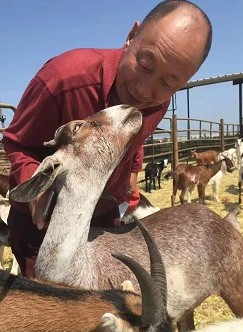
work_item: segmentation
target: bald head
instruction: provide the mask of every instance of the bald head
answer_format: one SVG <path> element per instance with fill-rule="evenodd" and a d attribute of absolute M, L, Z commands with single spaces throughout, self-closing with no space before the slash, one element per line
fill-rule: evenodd
<path fill-rule="evenodd" d="M 212 27 L 209 19 L 207 15 L 196 5 L 186 0 L 165 0 L 157 5 L 155 8 L 150 11 L 143 21 L 140 27 L 139 31 L 142 31 L 147 24 L 155 22 L 169 16 L 173 19 L 173 27 L 181 29 L 181 35 L 185 34 L 185 36 L 189 33 L 193 34 L 195 38 L 199 41 L 202 49 L 197 51 L 201 52 L 201 56 L 199 60 L 198 67 L 199 68 L 206 58 L 210 50 L 212 41 Z"/>
<path fill-rule="evenodd" d="M 188 1 L 180 0 L 166 0 L 153 9 L 144 20 L 140 26 L 137 22 L 129 34 L 126 44 L 124 53 L 118 68 L 116 80 L 116 89 L 119 102 L 135 106 L 140 109 L 148 108 L 160 105 L 167 100 L 177 91 L 183 87 L 196 72 L 206 57 L 210 48 L 212 32 L 211 31 L 211 25 L 206 15 L 196 6 Z"/>

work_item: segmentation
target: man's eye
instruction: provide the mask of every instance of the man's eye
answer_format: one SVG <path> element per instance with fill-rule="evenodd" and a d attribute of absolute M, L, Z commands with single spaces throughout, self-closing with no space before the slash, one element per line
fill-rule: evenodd
<path fill-rule="evenodd" d="M 145 72 L 151 72 L 151 69 L 144 65 L 140 63 L 139 63 L 142 68 Z"/>
<path fill-rule="evenodd" d="M 171 86 L 167 84 L 169 83 L 165 82 L 167 81 L 161 80 L 161 85 L 166 87 L 170 89 L 171 89 Z"/>

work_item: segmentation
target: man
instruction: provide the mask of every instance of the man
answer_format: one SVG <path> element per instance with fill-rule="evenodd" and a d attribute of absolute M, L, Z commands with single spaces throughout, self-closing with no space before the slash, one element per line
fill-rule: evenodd
<path fill-rule="evenodd" d="M 142 144 L 153 131 L 164 116 L 168 107 L 170 98 L 175 92 L 185 85 L 198 69 L 207 56 L 211 45 L 212 31 L 210 22 L 206 15 L 196 6 L 188 1 L 180 0 L 167 0 L 162 2 L 151 11 L 144 20 L 141 25 L 136 22 L 128 37 L 124 47 L 120 49 L 103 50 L 93 49 L 77 49 L 66 52 L 48 61 L 40 70 L 29 84 L 19 104 L 15 115 L 9 127 L 4 132 L 4 147 L 12 165 L 10 177 L 10 188 L 30 178 L 45 156 L 51 152 L 43 147 L 43 142 L 52 139 L 57 128 L 70 120 L 82 119 L 109 106 L 120 104 L 128 104 L 133 105 L 140 109 L 143 116 L 143 124 L 130 149 L 114 172 L 107 184 L 104 196 L 111 196 L 115 199 L 100 199 L 93 216 L 92 223 L 97 226 L 108 224 L 113 225 L 119 221 L 119 205 L 126 201 L 136 200 L 138 198 L 136 182 L 137 174 L 141 169 L 143 158 Z M 44 236 L 45 232 L 40 225 L 42 217 L 37 213 L 36 205 L 46 204 L 48 193 L 44 193 L 37 201 L 31 202 L 29 206 L 12 202 L 8 221 L 10 229 L 12 249 L 20 265 L 22 273 L 29 277 L 33 276 L 35 259 Z"/>

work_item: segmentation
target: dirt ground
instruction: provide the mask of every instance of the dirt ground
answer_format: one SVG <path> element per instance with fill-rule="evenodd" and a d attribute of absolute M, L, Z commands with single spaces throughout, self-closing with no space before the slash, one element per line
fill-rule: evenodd
<path fill-rule="evenodd" d="M 219 196 L 220 202 L 213 201 L 211 185 L 206 187 L 206 205 L 224 218 L 233 207 L 238 206 L 238 170 L 236 169 L 232 173 L 228 173 L 223 178 L 220 185 Z M 216 296 L 211 296 L 202 303 L 195 311 L 195 319 L 197 328 L 210 324 L 216 321 L 229 319 L 234 316 L 231 311 L 223 300 Z M 171 206 L 172 180 L 164 180 L 163 178 L 161 185 L 161 189 L 153 190 L 149 193 L 145 193 L 145 182 L 138 183 L 140 190 L 155 206 L 159 206 L 161 208 L 165 208 Z M 237 218 L 240 225 L 241 231 L 243 234 L 243 212 L 241 211 Z M 194 190 L 192 197 L 192 202 L 198 202 L 197 190 Z M 144 180 L 144 171 L 139 174 L 139 181 Z M 170 170 L 170 166 L 166 169 L 164 169 L 162 174 L 165 175 Z M 177 192 L 176 204 L 179 204 L 179 192 Z"/>

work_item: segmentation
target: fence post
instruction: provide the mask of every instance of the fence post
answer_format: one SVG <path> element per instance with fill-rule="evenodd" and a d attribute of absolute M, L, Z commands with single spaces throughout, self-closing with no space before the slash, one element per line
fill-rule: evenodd
<path fill-rule="evenodd" d="M 177 116 L 174 114 L 172 118 L 173 119 L 172 124 L 172 168 L 174 171 L 178 164 L 178 147 L 177 130 Z"/>
<path fill-rule="evenodd" d="M 155 152 L 154 145 L 154 137 L 152 132 L 151 137 L 153 146 L 152 144 L 152 163 L 155 163 L 154 156 Z"/>
<path fill-rule="evenodd" d="M 220 142 L 221 152 L 225 150 L 224 134 L 224 120 L 222 119 L 220 119 Z"/>

